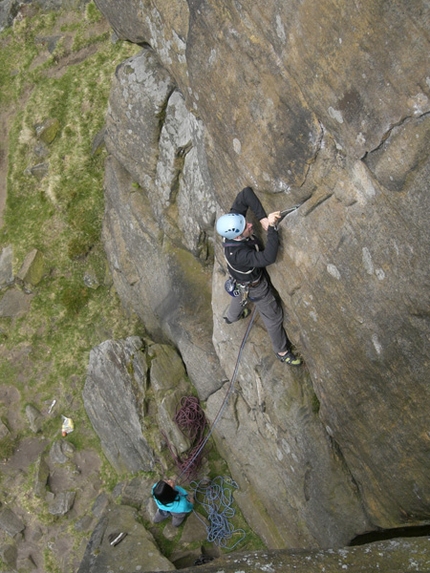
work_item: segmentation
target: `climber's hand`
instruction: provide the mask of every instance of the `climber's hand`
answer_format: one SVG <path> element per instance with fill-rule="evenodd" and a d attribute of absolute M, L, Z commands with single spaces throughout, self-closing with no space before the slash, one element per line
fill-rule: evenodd
<path fill-rule="evenodd" d="M 276 226 L 279 221 L 280 221 L 281 217 L 280 211 L 275 211 L 277 212 L 270 213 L 268 216 L 268 225 L 274 227 Z"/>

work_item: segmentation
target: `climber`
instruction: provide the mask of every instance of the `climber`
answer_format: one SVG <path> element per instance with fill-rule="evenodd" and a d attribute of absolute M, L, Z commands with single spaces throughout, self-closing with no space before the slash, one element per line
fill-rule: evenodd
<path fill-rule="evenodd" d="M 224 319 L 226 323 L 230 324 L 248 316 L 251 311 L 245 306 L 248 300 L 254 302 L 270 336 L 277 359 L 284 363 L 294 366 L 299 366 L 301 362 L 300 358 L 296 357 L 291 350 L 291 345 L 283 326 L 283 311 L 280 303 L 276 296 L 265 267 L 275 262 L 279 244 L 277 225 L 281 218 L 280 212 L 274 212 L 267 215 L 260 201 L 251 187 L 245 187 L 237 196 L 229 212 L 218 219 L 216 225 L 217 232 L 223 237 L 224 253 L 230 276 L 235 284 L 235 289 L 228 288 L 233 297 Z M 265 248 L 253 233 L 253 225 L 244 218 L 249 207 L 267 232 L 267 242 Z"/>
<path fill-rule="evenodd" d="M 194 500 L 193 496 L 189 495 L 185 489 L 175 484 L 174 480 L 170 479 L 166 480 L 161 480 L 152 486 L 152 494 L 158 508 L 153 520 L 154 523 L 158 523 L 172 516 L 172 526 L 179 527 L 186 517 L 193 509 Z"/>

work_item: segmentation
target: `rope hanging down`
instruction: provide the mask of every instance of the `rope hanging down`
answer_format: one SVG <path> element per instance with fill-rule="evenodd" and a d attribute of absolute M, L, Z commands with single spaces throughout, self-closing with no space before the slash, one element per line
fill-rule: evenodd
<path fill-rule="evenodd" d="M 211 436 L 213 431 L 222 415 L 234 386 L 243 350 L 255 318 L 256 308 L 254 305 L 252 313 L 240 347 L 234 371 L 230 383 L 229 387 L 223 402 L 210 430 L 205 438 L 203 437 L 207 424 L 197 398 L 188 397 L 185 403 L 181 402 L 181 406 L 174 419 L 184 434 L 188 436 L 192 444 L 197 441 L 193 446 L 191 451 L 186 459 L 182 461 L 176 453 L 165 436 L 166 442 L 174 460 L 180 472 L 177 481 L 184 477 L 188 480 L 192 478 L 196 474 L 201 462 L 200 457 L 205 446 Z M 302 203 L 280 212 L 281 220 L 286 216 L 298 209 Z"/>
<path fill-rule="evenodd" d="M 181 473 L 177 479 L 178 483 L 183 476 L 188 480 L 195 475 L 200 466 L 202 451 L 212 434 L 226 407 L 237 377 L 240 362 L 244 348 L 255 318 L 256 307 L 254 307 L 240 347 L 234 371 L 227 391 L 220 408 L 206 437 L 203 436 L 207 426 L 206 419 L 199 402 L 198 398 L 190 396 L 183 398 L 174 419 L 183 433 L 195 444 L 187 458 L 183 462 L 170 445 L 166 437 L 167 444 L 174 460 Z M 233 501 L 233 490 L 238 488 L 237 483 L 230 479 L 219 476 L 211 480 L 205 479 L 198 483 L 193 482 L 189 485 L 194 489 L 196 501 L 202 505 L 207 512 L 210 525 L 207 527 L 196 511 L 194 513 L 207 529 L 207 540 L 216 544 L 226 549 L 231 550 L 245 538 L 246 534 L 243 529 L 235 529 L 228 520 L 234 517 L 235 512 L 231 505 Z M 226 541 L 236 534 L 241 534 L 233 545 L 227 546 Z M 203 502 L 197 499 L 197 493 L 203 495 Z"/>
<path fill-rule="evenodd" d="M 245 538 L 246 534 L 244 530 L 239 528 L 235 530 L 229 520 L 235 516 L 235 511 L 232 507 L 233 497 L 233 490 L 238 488 L 237 483 L 233 480 L 219 476 L 211 480 L 202 480 L 197 483 L 193 481 L 190 485 L 194 491 L 196 499 L 198 494 L 204 498 L 196 500 L 202 505 L 207 513 L 209 522 L 209 526 L 207 526 L 207 540 L 225 549 L 231 550 Z M 227 543 L 234 535 L 240 535 L 233 545 L 228 546 Z M 193 513 L 202 521 L 196 512 Z"/>
<path fill-rule="evenodd" d="M 198 459 L 201 454 L 204 447 L 211 436 L 225 409 L 229 398 L 233 390 L 234 384 L 236 380 L 239 366 L 243 351 L 252 326 L 254 321 L 256 311 L 256 307 L 254 305 L 251 316 L 240 347 L 234 371 L 226 394 L 219 410 L 209 431 L 206 436 L 199 445 L 195 447 L 193 452 L 186 462 L 180 474 L 177 479 L 178 483 L 181 477 L 187 474 L 188 471 L 191 466 L 196 464 Z"/>

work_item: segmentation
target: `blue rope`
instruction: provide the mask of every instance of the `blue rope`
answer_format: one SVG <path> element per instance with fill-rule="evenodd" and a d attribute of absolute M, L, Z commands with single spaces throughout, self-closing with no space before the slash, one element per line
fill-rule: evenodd
<path fill-rule="evenodd" d="M 244 529 L 235 529 L 229 520 L 234 517 L 235 511 L 232 506 L 233 501 L 233 490 L 238 488 L 237 483 L 232 479 L 219 476 L 212 480 L 204 479 L 199 482 L 192 482 L 189 486 L 193 489 L 195 499 L 205 510 L 208 516 L 209 526 L 206 526 L 207 532 L 207 540 L 214 543 L 219 546 L 228 550 L 233 550 L 246 536 Z M 228 546 L 227 543 L 233 536 L 240 534 L 240 538 L 236 540 L 233 545 Z M 202 502 L 196 498 L 198 493 L 203 496 Z M 202 521 L 196 512 L 193 513 Z"/>

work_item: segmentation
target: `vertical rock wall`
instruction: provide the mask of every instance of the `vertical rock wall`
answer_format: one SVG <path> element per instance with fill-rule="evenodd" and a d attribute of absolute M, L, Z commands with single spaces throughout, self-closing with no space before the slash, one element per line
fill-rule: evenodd
<path fill-rule="evenodd" d="M 227 326 L 221 320 L 228 298 L 223 289 L 225 270 L 219 242 L 214 235 L 213 224 L 244 185 L 252 185 L 269 211 L 306 201 L 281 224 L 281 253 L 269 273 L 285 304 L 287 331 L 306 362 L 300 372 L 276 363 L 264 328 L 257 318 L 244 351 L 236 389 L 214 435 L 241 489 L 240 502 L 248 521 L 271 547 L 331 547 L 345 544 L 356 535 L 371 530 L 430 522 L 429 439 L 427 418 L 430 402 L 428 386 L 429 342 L 428 259 L 430 78 L 428 73 L 430 4 L 427 0 L 412 3 L 375 1 L 351 5 L 333 0 L 253 3 L 234 1 L 96 0 L 119 37 L 143 44 L 143 53 L 117 68 L 108 111 L 106 143 L 111 154 L 107 164 L 104 238 L 116 286 L 122 300 L 139 314 L 152 336 L 176 344 L 200 397 L 207 401 L 207 416 L 215 420 L 226 390 L 225 381 L 232 375 L 246 324 Z"/>

